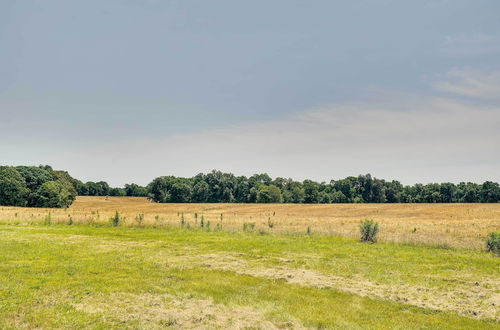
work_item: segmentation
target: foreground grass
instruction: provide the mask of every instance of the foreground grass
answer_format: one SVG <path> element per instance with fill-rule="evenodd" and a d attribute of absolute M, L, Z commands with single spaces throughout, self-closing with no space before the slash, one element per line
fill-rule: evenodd
<path fill-rule="evenodd" d="M 158 328 L 166 326 L 183 327 L 244 327 L 249 319 L 257 326 L 332 328 L 478 328 L 499 328 L 498 318 L 479 303 L 470 304 L 474 310 L 460 310 L 460 303 L 442 309 L 417 307 L 420 301 L 431 300 L 436 293 L 457 292 L 449 299 L 463 299 L 467 303 L 468 286 L 480 288 L 479 294 L 498 295 L 500 260 L 484 252 L 461 250 L 449 250 L 392 244 L 369 245 L 342 238 L 192 231 L 176 229 L 96 228 L 85 226 L 0 226 L 0 328 Z M 307 271 L 317 277 L 310 282 L 294 281 L 298 270 Z M 378 287 L 401 290 L 402 297 L 385 296 Z M 313 285 L 331 278 L 339 280 L 331 288 Z M 203 306 L 191 313 L 178 307 L 178 301 L 187 306 Z M 353 293 L 346 292 L 342 286 L 343 280 Z M 273 276 L 280 272 L 285 274 L 284 278 Z M 231 310 L 234 314 L 227 321 L 227 315 Z M 165 313 L 170 307 L 175 313 Z"/>

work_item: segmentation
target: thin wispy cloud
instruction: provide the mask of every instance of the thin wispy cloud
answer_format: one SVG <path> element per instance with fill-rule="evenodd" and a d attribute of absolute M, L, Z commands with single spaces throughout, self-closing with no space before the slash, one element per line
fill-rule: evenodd
<path fill-rule="evenodd" d="M 454 68 L 445 75 L 443 80 L 434 83 L 435 88 L 441 91 L 465 96 L 492 99 L 500 99 L 500 71 L 487 72 L 483 72 L 467 68 Z"/>

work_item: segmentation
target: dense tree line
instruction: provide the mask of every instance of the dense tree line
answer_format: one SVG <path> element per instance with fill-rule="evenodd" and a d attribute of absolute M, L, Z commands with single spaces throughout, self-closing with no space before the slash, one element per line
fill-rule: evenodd
<path fill-rule="evenodd" d="M 146 197 L 148 196 L 148 192 L 147 188 L 133 183 L 131 184 L 125 184 L 125 188 L 113 188 L 109 186 L 107 182 L 102 181 L 96 182 L 91 181 L 83 183 L 80 181 L 76 180 L 76 184 L 75 187 L 79 195 L 84 196 L 125 196 Z"/>
<path fill-rule="evenodd" d="M 500 187 L 498 183 L 488 181 L 481 184 L 463 182 L 458 184 L 448 183 L 417 184 L 409 186 L 405 186 L 394 180 L 390 181 L 374 178 L 369 174 L 355 177 L 351 176 L 344 179 L 318 183 L 311 180 L 306 180 L 302 182 L 281 178 L 273 179 L 266 174 L 257 174 L 248 178 L 218 171 L 213 171 L 207 174 L 199 174 L 191 178 L 183 178 L 171 176 L 160 177 L 153 180 L 147 187 L 149 197 L 156 202 L 204 202 L 215 203 L 219 202 L 256 203 L 405 203 L 495 203 L 500 201 Z"/>
<path fill-rule="evenodd" d="M 75 181 L 67 172 L 54 170 L 49 166 L 41 166 L 37 167 L 31 166 L 18 166 L 14 167 L 4 166 L 0 166 L 0 205 L 18 206 L 41 207 L 59 208 L 68 207 L 76 197 Z"/>
<path fill-rule="evenodd" d="M 207 174 L 202 173 L 190 178 L 166 176 L 156 178 L 146 187 L 135 184 L 127 184 L 122 188 L 114 188 L 104 181 L 84 183 L 71 177 L 67 172 L 54 170 L 49 166 L 18 166 L 14 167 L 0 166 L 0 205 L 40 207 L 68 207 L 77 195 L 90 196 L 137 196 L 148 197 L 153 201 L 163 203 L 186 203 L 193 202 L 220 203 L 340 203 L 500 203 L 500 187 L 498 183 L 487 181 L 482 184 L 470 183 L 446 183 L 418 184 L 405 186 L 394 180 L 390 181 L 374 178 L 369 174 L 349 177 L 339 180 L 333 180 L 328 183 L 309 180 L 301 182 L 283 178 L 272 179 L 268 174 L 258 174 L 248 177 L 215 171 Z"/>
<path fill-rule="evenodd" d="M 7 206 L 18 206 L 37 207 L 60 208 L 68 207 L 73 202 L 77 195 L 90 196 L 133 196 L 148 197 L 148 191 L 147 187 L 143 187 L 133 183 L 127 184 L 122 188 L 116 188 L 110 187 L 108 183 L 103 181 L 95 182 L 88 181 L 84 183 L 70 176 L 67 172 L 54 170 L 49 165 L 42 165 L 38 166 L 0 166 L 0 205 Z"/>

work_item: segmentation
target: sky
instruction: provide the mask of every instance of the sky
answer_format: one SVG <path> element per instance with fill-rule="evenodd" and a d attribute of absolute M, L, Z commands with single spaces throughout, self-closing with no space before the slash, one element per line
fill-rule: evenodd
<path fill-rule="evenodd" d="M 146 184 L 161 175 L 191 176 L 216 169 L 244 176 L 265 172 L 272 176 L 322 181 L 369 173 L 379 178 L 399 180 L 403 183 L 500 181 L 500 2 L 496 0 L 435 0 L 431 1 L 377 0 L 342 1 L 326 0 L 210 0 L 83 0 L 0 0 L 0 165 L 28 165 L 49 164 L 82 180 L 105 181 L 116 187 L 131 182 Z"/>

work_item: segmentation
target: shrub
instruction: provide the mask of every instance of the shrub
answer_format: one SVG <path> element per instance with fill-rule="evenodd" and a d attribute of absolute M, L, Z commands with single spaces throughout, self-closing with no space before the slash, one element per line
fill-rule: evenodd
<path fill-rule="evenodd" d="M 378 225 L 378 223 L 372 220 L 365 220 L 360 223 L 360 231 L 361 235 L 360 240 L 362 242 L 367 242 L 372 243 L 376 242 L 376 236 L 379 230 Z"/>
<path fill-rule="evenodd" d="M 117 210 L 112 218 L 110 218 L 110 222 L 111 226 L 116 227 L 120 225 L 121 219 L 120 215 L 119 214 Z"/>
<path fill-rule="evenodd" d="M 489 233 L 488 238 L 487 236 L 486 247 L 487 251 L 500 255 L 500 232 L 491 232 L 493 233 Z"/>

